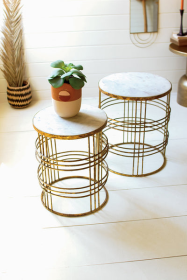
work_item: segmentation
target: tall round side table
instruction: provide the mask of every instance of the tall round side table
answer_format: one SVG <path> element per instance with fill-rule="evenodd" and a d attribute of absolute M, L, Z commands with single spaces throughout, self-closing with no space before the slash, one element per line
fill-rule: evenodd
<path fill-rule="evenodd" d="M 177 99 L 177 103 L 185 107 L 187 107 L 187 46 L 178 46 L 174 44 L 170 44 L 169 49 L 172 52 L 178 55 L 186 57 L 186 72 L 180 79 L 178 83 Z"/>
<path fill-rule="evenodd" d="M 36 140 L 36 157 L 39 162 L 38 171 L 38 177 L 39 183 L 42 189 L 41 198 L 42 203 L 49 211 L 62 216 L 74 217 L 86 215 L 93 213 L 101 209 L 108 202 L 108 193 L 105 187 L 108 176 L 108 167 L 105 159 L 108 153 L 108 142 L 107 138 L 102 132 L 107 123 L 107 116 L 101 109 L 86 105 L 82 105 L 80 112 L 74 117 L 65 119 L 60 117 L 54 112 L 53 107 L 49 107 L 38 112 L 33 119 L 33 127 L 38 133 L 38 137 Z"/>
<path fill-rule="evenodd" d="M 108 118 L 108 124 L 104 131 L 109 140 L 109 153 L 107 160 L 110 171 L 117 174 L 127 176 L 144 176 L 153 174 L 159 171 L 165 166 L 166 162 L 165 152 L 168 141 L 168 124 L 170 116 L 170 101 L 171 83 L 167 80 L 159 76 L 147 73 L 139 73 L 119 73 L 110 75 L 100 80 L 99 85 L 99 107 L 106 111 Z"/>

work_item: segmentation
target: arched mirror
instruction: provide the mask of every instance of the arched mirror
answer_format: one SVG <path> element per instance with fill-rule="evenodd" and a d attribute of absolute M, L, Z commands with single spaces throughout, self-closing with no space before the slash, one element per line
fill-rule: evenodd
<path fill-rule="evenodd" d="M 157 32 L 158 30 L 158 1 L 160 0 L 130 0 L 130 32 L 131 34 L 138 33 L 148 33 Z"/>

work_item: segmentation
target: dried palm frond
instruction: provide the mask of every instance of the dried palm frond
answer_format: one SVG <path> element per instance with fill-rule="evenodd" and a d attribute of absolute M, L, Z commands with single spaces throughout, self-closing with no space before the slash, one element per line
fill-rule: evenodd
<path fill-rule="evenodd" d="M 4 24 L 2 32 L 3 36 L 0 56 L 2 60 L 3 64 L 3 68 L 1 69 L 7 82 L 9 86 L 15 87 L 19 87 L 23 85 L 24 73 L 24 64 L 23 41 L 23 33 L 21 13 L 21 0 L 3 0 L 4 8 L 4 13 L 5 17 L 4 20 Z"/>

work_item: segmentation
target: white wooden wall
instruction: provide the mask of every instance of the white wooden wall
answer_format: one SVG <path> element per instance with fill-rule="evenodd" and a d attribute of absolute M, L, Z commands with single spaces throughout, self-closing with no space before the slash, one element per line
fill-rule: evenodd
<path fill-rule="evenodd" d="M 177 83 L 180 77 L 184 74 L 186 65 L 184 57 L 177 56 L 169 51 L 169 41 L 172 31 L 178 30 L 180 19 L 179 14 L 180 4 L 180 0 L 159 0 L 159 30 L 156 42 L 148 48 L 139 48 L 133 45 L 130 39 L 129 32 L 129 0 L 53 0 L 49 1 L 43 0 L 22 0 L 23 7 L 22 11 L 23 15 L 25 46 L 25 55 L 27 74 L 31 84 L 34 99 L 50 99 L 50 86 L 47 80 L 47 76 L 51 73 L 50 63 L 55 60 L 59 59 L 77 64 L 82 64 L 88 81 L 83 90 L 83 97 L 98 96 L 98 81 L 103 77 L 112 73 L 131 71 L 142 71 L 154 73 L 162 76 L 170 80 L 173 85 L 173 91 L 177 91 Z M 6 82 L 3 78 L 2 73 L 0 73 L 0 100 L 6 100 Z M 184 26 L 187 26 L 187 14 L 184 14 Z M 187 12 L 187 1 L 185 1 L 185 7 Z M 2 14 L 2 0 L 0 9 Z"/>

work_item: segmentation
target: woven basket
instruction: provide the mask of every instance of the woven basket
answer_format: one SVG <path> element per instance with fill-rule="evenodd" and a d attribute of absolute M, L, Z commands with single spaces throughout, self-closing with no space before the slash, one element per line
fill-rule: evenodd
<path fill-rule="evenodd" d="M 8 84 L 7 89 L 7 98 L 10 105 L 15 108 L 22 108 L 26 107 L 30 104 L 32 99 L 31 90 L 29 82 L 25 81 L 24 82 L 22 87 L 10 87 Z"/>

